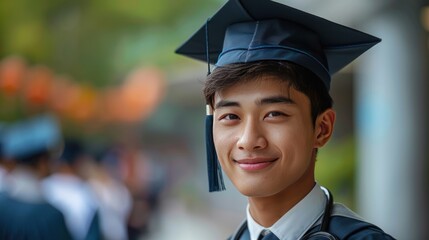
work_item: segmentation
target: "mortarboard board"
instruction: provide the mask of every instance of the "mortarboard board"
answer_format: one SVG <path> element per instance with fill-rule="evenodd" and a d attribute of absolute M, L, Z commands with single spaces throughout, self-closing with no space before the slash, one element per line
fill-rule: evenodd
<path fill-rule="evenodd" d="M 48 153 L 58 150 L 62 143 L 62 136 L 60 130 L 59 124 L 54 116 L 48 115 L 43 115 L 13 124 L 7 127 L 3 135 L 3 155 L 9 159 L 13 159 L 17 161 L 25 161 L 39 154 Z"/>
<path fill-rule="evenodd" d="M 230 0 L 213 16 L 188 40 L 176 50 L 176 53 L 221 66 L 231 63 L 243 63 L 261 60 L 281 60 L 293 62 L 307 68 L 321 78 L 329 90 L 331 76 L 381 40 L 376 37 L 279 3 L 267 0 Z"/>
<path fill-rule="evenodd" d="M 266 60 L 288 61 L 303 66 L 318 76 L 329 90 L 332 75 L 337 72 L 380 41 L 381 39 L 362 32 L 327 20 L 319 17 L 282 4 L 268 0 L 229 0 L 223 7 L 208 20 L 204 25 L 176 50 L 176 53 L 219 66 L 235 63 L 245 63 Z M 206 146 L 207 150 L 210 191 L 218 191 L 224 189 L 221 171 L 213 144 L 212 133 L 212 116 L 209 114 L 206 120 Z"/>

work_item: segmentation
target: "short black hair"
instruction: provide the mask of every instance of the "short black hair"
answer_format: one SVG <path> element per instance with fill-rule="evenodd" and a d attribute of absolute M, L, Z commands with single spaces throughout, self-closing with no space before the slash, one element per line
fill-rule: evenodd
<path fill-rule="evenodd" d="M 291 62 L 285 61 L 258 61 L 250 63 L 235 63 L 215 68 L 211 74 L 207 78 L 203 91 L 207 103 L 213 108 L 215 93 L 241 82 L 252 80 L 259 77 L 266 76 L 273 76 L 285 81 L 292 87 L 306 95 L 309 98 L 311 106 L 311 116 L 314 124 L 318 115 L 333 106 L 333 101 L 327 89 L 322 80 L 309 70 L 301 66 Z"/>

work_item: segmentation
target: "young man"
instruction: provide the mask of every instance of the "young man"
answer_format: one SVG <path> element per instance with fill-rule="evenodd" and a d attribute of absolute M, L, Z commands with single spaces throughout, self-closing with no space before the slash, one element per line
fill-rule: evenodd
<path fill-rule="evenodd" d="M 41 184 L 41 180 L 48 175 L 52 157 L 61 150 L 61 134 L 56 120 L 50 116 L 46 115 L 10 125 L 6 128 L 2 137 L 2 151 L 5 158 L 16 163 L 12 170 L 8 173 L 4 190 L 0 195 L 0 239 L 63 239 L 65 240 L 72 239 L 65 223 L 63 215 L 53 206 L 46 202 Z"/>
<path fill-rule="evenodd" d="M 334 204 L 329 191 L 316 184 L 314 173 L 317 150 L 328 142 L 333 132 L 335 117 L 329 92 L 331 76 L 354 59 L 377 43 L 380 39 L 272 1 L 264 0 L 230 0 L 198 31 L 178 49 L 177 53 L 216 64 L 216 68 L 208 77 L 204 91 L 207 102 L 213 115 L 207 119 L 210 192 L 224 189 L 217 158 L 222 168 L 238 190 L 248 198 L 247 219 L 230 238 L 234 239 L 393 239 L 377 227 L 366 222 L 341 204 Z"/>

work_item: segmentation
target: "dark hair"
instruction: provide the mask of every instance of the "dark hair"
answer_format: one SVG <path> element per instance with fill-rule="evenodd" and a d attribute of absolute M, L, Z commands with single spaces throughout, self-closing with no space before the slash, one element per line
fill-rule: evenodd
<path fill-rule="evenodd" d="M 320 78 L 315 75 L 314 73 L 299 65 L 285 61 L 259 61 L 251 63 L 239 63 L 229 64 L 221 67 L 217 67 L 207 78 L 203 92 L 208 105 L 209 103 L 213 108 L 215 93 L 243 81 L 249 81 L 262 76 L 272 76 L 277 77 L 287 82 L 289 86 L 305 94 L 310 99 L 311 107 L 311 116 L 314 124 L 318 115 L 327 109 L 331 108 L 333 104 L 332 99 L 326 87 Z"/>
<path fill-rule="evenodd" d="M 17 158 L 15 160 L 18 164 L 27 165 L 27 166 L 36 167 L 37 165 L 38 164 L 45 159 L 49 159 L 51 156 L 49 152 L 45 150 L 39 150 L 41 151 L 36 151 L 31 153 L 31 154 L 24 155 Z"/>
<path fill-rule="evenodd" d="M 73 139 L 69 138 L 71 139 L 66 139 L 64 143 L 64 148 L 62 153 L 60 157 L 60 160 L 64 163 L 69 165 L 73 165 L 79 160 L 77 159 L 83 155 L 84 155 L 84 148 L 81 142 L 77 139 Z"/>

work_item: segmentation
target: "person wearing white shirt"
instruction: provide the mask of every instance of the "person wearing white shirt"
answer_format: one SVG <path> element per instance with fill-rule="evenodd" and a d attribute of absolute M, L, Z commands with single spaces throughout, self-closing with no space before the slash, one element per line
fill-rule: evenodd
<path fill-rule="evenodd" d="M 65 217 L 66 224 L 72 235 L 74 240 L 95 240 L 101 238 L 101 234 L 99 216 L 99 208 L 95 194 L 87 182 L 82 179 L 79 175 L 80 162 L 83 158 L 84 154 L 84 147 L 81 142 L 75 139 L 67 139 L 64 145 L 64 149 L 54 173 L 43 180 L 43 186 L 44 194 L 48 202 L 61 211 Z"/>
<path fill-rule="evenodd" d="M 66 240 L 71 239 L 70 233 L 66 226 L 63 214 L 53 206 L 47 202 L 43 193 L 42 181 L 50 172 L 50 167 L 56 157 L 56 153 L 60 152 L 62 138 L 59 125 L 55 118 L 49 115 L 42 115 L 14 123 L 7 127 L 2 138 L 2 153 L 7 161 L 14 162 L 13 166 L 7 174 L 4 186 L 4 190 L 0 195 L 0 239 L 41 239 L 46 240 L 55 239 L 62 239 Z"/>
<path fill-rule="evenodd" d="M 222 169 L 240 193 L 248 197 L 247 221 L 242 224 L 231 239 L 259 240 L 334 239 L 393 239 L 379 228 L 358 218 L 350 211 L 339 205 L 334 205 L 332 195 L 317 185 L 314 172 L 317 153 L 331 138 L 336 116 L 330 94 L 331 76 L 382 40 L 368 34 L 332 22 L 274 1 L 262 0 L 230 0 L 201 27 L 175 52 L 208 63 L 208 74 L 203 91 L 207 105 L 208 113 L 206 119 L 206 142 L 210 191 L 225 190 L 222 175 Z M 211 73 L 211 63 L 216 66 Z"/>

